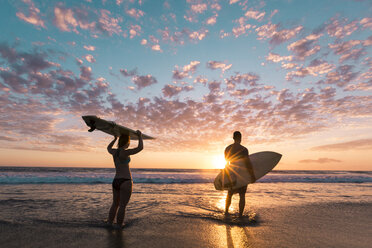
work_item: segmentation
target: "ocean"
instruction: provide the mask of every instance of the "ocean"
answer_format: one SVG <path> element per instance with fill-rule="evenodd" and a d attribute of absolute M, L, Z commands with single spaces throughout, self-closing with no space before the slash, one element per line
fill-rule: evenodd
<path fill-rule="evenodd" d="M 322 221 L 342 209 L 339 204 L 346 207 L 353 203 L 353 209 L 370 207 L 372 202 L 372 171 L 294 171 L 276 170 L 271 172 L 257 182 L 248 186 L 246 197 L 245 221 L 237 220 L 238 204 L 238 196 L 234 196 L 230 211 L 233 217 L 227 220 L 223 215 L 226 195 L 226 191 L 218 191 L 214 189 L 213 180 L 220 170 L 184 169 L 131 169 L 134 183 L 132 196 L 128 205 L 125 222 L 127 226 L 123 232 L 132 232 L 134 238 L 138 231 L 148 233 L 147 242 L 155 237 L 153 227 L 158 226 L 171 232 L 175 228 L 182 230 L 187 226 L 191 228 L 209 223 L 206 228 L 218 228 L 222 226 L 232 228 L 257 228 L 250 231 L 264 230 L 273 223 L 277 223 L 278 233 L 282 224 L 274 213 L 274 209 L 279 214 L 297 212 L 308 208 L 308 212 L 301 213 L 296 220 L 302 219 L 311 212 L 315 219 Z M 30 236 L 33 231 L 41 235 L 39 230 L 62 229 L 65 234 L 76 228 L 90 236 L 93 229 L 97 231 L 104 227 L 103 221 L 107 218 L 108 211 L 112 200 L 112 190 L 111 183 L 115 173 L 114 168 L 0 167 L 0 226 L 3 233 L 0 237 L 0 241 L 7 243 L 9 247 L 24 245 L 21 241 L 14 240 L 19 227 L 29 228 Z M 208 244 L 206 247 L 227 247 L 229 239 L 225 237 L 217 246 L 214 239 L 200 239 L 196 245 Z M 315 217 L 326 209 L 335 209 L 325 216 Z M 240 235 L 238 239 L 245 244 L 251 241 L 245 236 Z M 364 213 L 360 221 L 371 219 L 371 213 Z M 142 247 L 138 239 L 127 238 L 138 245 L 132 247 Z M 76 236 L 70 246 L 78 245 L 80 241 Z M 170 247 L 193 247 L 190 242 L 183 246 L 179 244 Z M 159 242 L 172 240 L 172 236 L 165 236 Z M 323 206 L 315 209 L 306 206 L 319 206 Z M 58 246 L 53 240 L 49 245 Z M 171 229 L 169 221 L 173 222 Z M 291 225 L 286 228 L 296 228 Z M 357 216 L 353 215 L 355 221 Z"/>

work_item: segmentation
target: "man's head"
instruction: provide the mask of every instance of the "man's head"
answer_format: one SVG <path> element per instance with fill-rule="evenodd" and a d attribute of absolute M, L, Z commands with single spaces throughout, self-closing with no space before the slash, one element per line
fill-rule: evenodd
<path fill-rule="evenodd" d="M 242 136 L 240 132 L 239 131 L 235 131 L 233 134 L 233 138 L 236 144 L 237 143 L 241 143 L 241 138 Z"/>

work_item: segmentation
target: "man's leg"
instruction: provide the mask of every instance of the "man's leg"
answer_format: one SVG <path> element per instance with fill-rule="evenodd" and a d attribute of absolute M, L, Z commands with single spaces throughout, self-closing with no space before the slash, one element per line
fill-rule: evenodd
<path fill-rule="evenodd" d="M 228 214 L 228 211 L 231 204 L 231 201 L 233 193 L 229 190 L 227 194 L 226 200 L 225 213 L 226 214 Z"/>
<path fill-rule="evenodd" d="M 245 206 L 245 196 L 247 188 L 247 186 L 240 188 L 239 191 L 239 198 L 240 196 L 239 205 L 239 216 L 242 217 L 243 215 L 244 210 Z"/>

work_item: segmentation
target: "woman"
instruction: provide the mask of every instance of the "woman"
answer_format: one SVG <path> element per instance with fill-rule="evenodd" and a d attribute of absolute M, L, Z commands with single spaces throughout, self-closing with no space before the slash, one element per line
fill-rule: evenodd
<path fill-rule="evenodd" d="M 109 212 L 108 223 L 112 225 L 116 214 L 117 216 L 117 227 L 122 228 L 125 215 L 125 209 L 128 203 L 131 196 L 132 190 L 132 180 L 131 173 L 129 168 L 130 156 L 139 152 L 143 149 L 143 145 L 142 134 L 138 129 L 136 132 L 137 133 L 139 142 L 137 147 L 133 149 L 128 149 L 130 142 L 130 137 L 127 135 L 121 135 L 119 139 L 118 145 L 118 149 L 112 149 L 113 146 L 117 139 L 116 135 L 114 139 L 108 146 L 107 149 L 109 153 L 113 155 L 116 172 L 114 179 L 112 183 L 113 193 L 113 202 Z"/>

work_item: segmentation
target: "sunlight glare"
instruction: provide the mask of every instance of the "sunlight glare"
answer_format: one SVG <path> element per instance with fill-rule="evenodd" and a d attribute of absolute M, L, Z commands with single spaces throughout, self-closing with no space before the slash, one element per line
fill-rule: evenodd
<path fill-rule="evenodd" d="M 218 169 L 222 169 L 225 168 L 226 162 L 226 161 L 223 155 L 216 155 L 213 159 L 212 163 L 213 163 L 214 168 Z"/>

